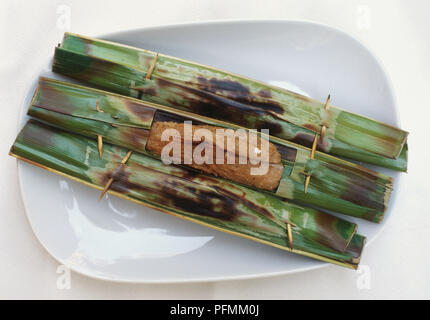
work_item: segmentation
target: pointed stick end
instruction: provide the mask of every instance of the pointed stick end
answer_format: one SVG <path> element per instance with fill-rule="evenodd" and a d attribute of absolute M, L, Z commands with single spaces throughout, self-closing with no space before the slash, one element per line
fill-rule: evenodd
<path fill-rule="evenodd" d="M 113 181 L 113 178 L 110 178 L 106 184 L 101 194 L 100 193 L 99 201 L 101 201 L 104 196 L 107 192 L 111 185 Z"/>
<path fill-rule="evenodd" d="M 291 249 L 293 249 L 293 240 L 291 227 L 290 223 L 287 223 L 287 231 L 289 244 Z"/>
<path fill-rule="evenodd" d="M 325 110 L 326 110 L 330 109 L 329 108 L 330 103 L 331 95 L 329 94 L 326 100 L 325 107 L 324 106 Z"/>
<path fill-rule="evenodd" d="M 101 193 L 98 200 L 100 202 L 103 198 L 107 192 L 110 184 L 108 183 L 105 187 L 103 191 Z"/>
<path fill-rule="evenodd" d="M 314 159 L 315 153 L 317 148 L 318 134 L 315 134 L 314 140 L 312 146 L 310 157 L 312 159 Z"/>
<path fill-rule="evenodd" d="M 310 175 L 307 175 L 306 177 L 304 189 L 304 193 L 307 194 L 310 181 Z"/>
<path fill-rule="evenodd" d="M 122 160 L 121 163 L 124 164 L 128 161 L 131 156 L 131 155 L 133 151 L 131 150 L 129 150 L 126 155 Z"/>
<path fill-rule="evenodd" d="M 99 156 L 101 160 L 103 157 L 103 143 L 102 136 L 99 135 L 98 138 L 98 146 Z"/>
<path fill-rule="evenodd" d="M 100 202 L 102 200 L 106 193 L 108 189 L 109 182 L 108 182 L 103 190 L 100 195 L 98 201 Z"/>
<path fill-rule="evenodd" d="M 324 125 L 323 124 L 320 135 L 320 139 L 321 143 L 323 143 L 326 129 L 326 126 Z"/>

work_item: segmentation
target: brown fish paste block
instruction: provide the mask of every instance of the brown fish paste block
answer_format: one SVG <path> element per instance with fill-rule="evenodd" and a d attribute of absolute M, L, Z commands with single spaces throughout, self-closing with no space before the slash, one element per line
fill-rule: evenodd
<path fill-rule="evenodd" d="M 204 125 L 191 125 L 192 133 L 191 137 L 194 137 L 195 130 L 202 129 L 209 130 L 212 134 L 212 138 L 210 137 L 203 140 L 193 140 L 191 144 L 193 153 L 198 145 L 202 143 L 211 143 L 213 152 L 211 163 L 197 163 L 192 158 L 192 163 L 186 165 L 212 175 L 221 177 L 246 185 L 266 190 L 273 190 L 278 186 L 284 169 L 281 159 L 281 155 L 273 144 L 269 142 L 268 154 L 269 152 L 268 162 L 264 160 L 260 153 L 265 151 L 261 147 L 261 138 L 257 136 L 256 147 L 252 150 L 246 146 L 247 153 L 245 159 L 240 157 L 240 148 L 243 147 L 244 140 L 236 138 L 234 152 L 227 150 L 227 136 L 220 140 L 216 138 L 216 130 L 224 128 L 214 126 Z M 181 134 L 181 141 L 175 142 L 180 144 L 181 156 L 180 163 L 184 164 L 184 142 L 188 139 L 184 134 L 184 124 L 173 122 L 154 122 L 151 128 L 146 148 L 150 151 L 156 154 L 161 155 L 163 147 L 170 143 L 174 148 L 175 141 L 162 141 L 161 138 L 165 129 L 175 129 Z M 265 174 L 251 174 L 251 168 L 265 167 L 269 168 Z M 224 163 L 216 163 L 216 155 L 224 152 Z M 238 135 L 245 139 L 248 144 L 249 133 L 245 132 L 239 132 Z M 227 161 L 230 156 L 230 160 L 234 158 L 234 163 L 228 163 Z M 202 157 L 206 156 L 203 152 Z M 260 160 L 260 163 L 254 162 Z"/>

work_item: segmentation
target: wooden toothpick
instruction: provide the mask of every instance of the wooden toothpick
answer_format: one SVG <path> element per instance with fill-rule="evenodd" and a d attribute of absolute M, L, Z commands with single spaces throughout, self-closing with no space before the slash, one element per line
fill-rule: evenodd
<path fill-rule="evenodd" d="M 287 223 L 287 231 L 289 243 L 291 249 L 293 249 L 293 238 L 292 234 L 291 225 L 290 223 Z"/>
<path fill-rule="evenodd" d="M 320 137 L 321 135 L 321 143 L 323 143 L 324 137 L 325 135 L 326 127 L 324 124 L 322 127 Z M 329 110 L 330 102 L 330 94 L 329 94 L 326 100 L 326 102 L 324 108 L 326 111 Z"/>
<path fill-rule="evenodd" d="M 314 159 L 315 154 L 317 145 L 318 135 L 316 134 L 314 138 L 314 139 L 311 151 L 310 158 L 310 159 Z M 305 181 L 304 192 L 307 193 L 310 181 L 310 174 L 307 173 L 306 176 Z"/>
<path fill-rule="evenodd" d="M 158 58 L 158 53 L 156 53 L 156 54 L 153 61 L 152 62 L 145 77 L 145 79 L 150 79 L 151 76 L 155 68 L 156 63 Z"/>
<path fill-rule="evenodd" d="M 325 106 L 324 109 L 327 110 L 329 109 L 329 106 L 331 95 L 329 94 L 326 100 Z"/>
<path fill-rule="evenodd" d="M 106 184 L 99 198 L 99 201 L 103 198 L 107 191 L 108 191 L 114 180 L 114 179 L 115 178 L 111 177 Z M 120 164 L 120 166 L 125 165 L 127 161 L 128 161 L 131 156 L 132 152 L 132 150 L 130 150 L 122 160 Z"/>
<path fill-rule="evenodd" d="M 310 157 L 310 159 L 314 159 L 316 150 L 317 148 L 318 137 L 318 133 L 315 133 L 315 135 L 312 146 Z M 310 177 L 311 177 L 309 173 L 303 173 L 306 175 L 304 189 L 304 193 L 306 194 L 307 193 L 310 181 Z M 323 125 L 321 129 L 320 135 L 321 143 L 323 143 L 324 138 L 327 126 Z M 330 94 L 329 94 L 326 100 L 326 102 L 324 108 L 325 110 L 329 110 L 330 100 Z"/>
<path fill-rule="evenodd" d="M 103 156 L 103 140 L 101 135 L 99 135 L 97 136 L 98 140 L 98 146 L 99 156 L 101 160 Z M 97 112 L 101 112 L 98 100 L 96 100 L 96 110 Z"/>
<path fill-rule="evenodd" d="M 312 146 L 310 158 L 313 159 L 314 159 L 315 154 L 317 146 L 318 137 L 316 133 Z"/>
<path fill-rule="evenodd" d="M 101 201 L 104 196 L 109 189 L 114 180 L 113 178 L 110 178 L 106 184 L 101 194 L 100 193 L 99 201 Z"/>
<path fill-rule="evenodd" d="M 307 174 L 305 180 L 304 192 L 305 194 L 307 193 L 310 181 L 310 176 L 311 175 Z"/>
<path fill-rule="evenodd" d="M 98 150 L 100 159 L 102 159 L 103 155 L 103 143 L 102 136 L 100 135 L 96 136 L 98 137 Z"/>

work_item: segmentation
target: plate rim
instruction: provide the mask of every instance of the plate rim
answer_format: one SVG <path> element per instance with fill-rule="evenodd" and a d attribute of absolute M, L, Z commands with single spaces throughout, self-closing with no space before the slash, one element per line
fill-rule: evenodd
<path fill-rule="evenodd" d="M 254 23 L 261 24 L 304 24 L 327 29 L 331 31 L 339 33 L 351 39 L 363 49 L 376 61 L 379 66 L 387 84 L 388 89 L 393 101 L 393 108 L 395 115 L 395 125 L 399 127 L 401 126 L 398 107 L 398 102 L 391 79 L 385 66 L 372 49 L 368 47 L 355 36 L 340 29 L 326 24 L 305 19 L 219 19 L 215 20 L 190 21 L 168 24 L 164 24 L 138 28 L 129 28 L 114 32 L 93 35 L 93 37 L 100 38 L 116 36 L 123 33 L 132 32 L 158 30 L 179 27 L 183 27 L 203 25 L 242 24 L 250 24 Z M 67 267 L 72 271 L 80 275 L 93 279 L 126 284 L 165 284 L 188 283 L 203 283 L 227 281 L 235 281 L 251 279 L 269 278 L 278 276 L 282 276 L 300 273 L 324 268 L 332 265 L 329 263 L 321 262 L 316 265 L 298 268 L 292 270 L 269 272 L 257 273 L 235 276 L 223 276 L 168 279 L 164 280 L 158 279 L 151 280 L 147 279 L 124 279 L 100 275 L 83 271 L 73 265 Z M 62 265 L 66 265 L 64 260 L 56 256 L 46 247 L 37 234 L 30 218 L 28 204 L 24 196 L 22 170 L 24 163 L 16 159 L 19 190 L 23 204 L 26 218 L 29 224 L 33 234 L 40 244 L 53 259 Z M 380 235 L 387 225 L 383 223 L 371 239 L 367 241 L 365 247 L 368 248 Z M 20 131 L 24 114 L 26 108 L 21 108 L 19 113 L 16 133 Z M 397 185 L 402 179 L 400 174 L 395 180 Z M 26 99 L 26 95 L 22 100 L 21 105 L 22 107 Z M 34 74 L 40 75 L 40 70 Z"/>

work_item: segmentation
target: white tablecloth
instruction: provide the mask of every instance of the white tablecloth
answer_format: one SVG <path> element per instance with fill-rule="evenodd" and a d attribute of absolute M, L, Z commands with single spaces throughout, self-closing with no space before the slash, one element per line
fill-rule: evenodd
<path fill-rule="evenodd" d="M 5 1 L 0 3 L 0 122 L 0 176 L 0 298 L 118 298 L 122 299 L 193 298 L 233 298 L 266 299 L 323 298 L 430 298 L 430 258 L 429 249 L 430 211 L 427 202 L 430 198 L 429 168 L 430 164 L 429 137 L 430 105 L 426 97 L 430 90 L 430 43 L 428 34 L 430 29 L 430 1 L 369 1 L 365 0 L 349 1 L 342 0 L 320 1 L 303 0 L 255 1 L 209 0 L 105 1 Z M 18 185 L 16 160 L 6 155 L 16 135 L 19 109 L 31 82 L 37 75 L 38 65 L 45 62 L 66 29 L 79 33 L 94 35 L 127 29 L 192 21 L 231 19 L 276 19 L 311 20 L 339 28 L 359 39 L 373 51 L 387 69 L 397 95 L 402 128 L 410 131 L 409 144 L 410 155 L 409 173 L 402 176 L 395 208 L 382 234 L 365 252 L 362 261 L 364 268 L 361 273 L 333 266 L 309 272 L 285 276 L 247 280 L 214 283 L 147 285 L 135 285 L 103 282 L 72 273 L 70 290 L 57 289 L 57 263 L 40 245 L 31 230 L 26 218 Z"/>

